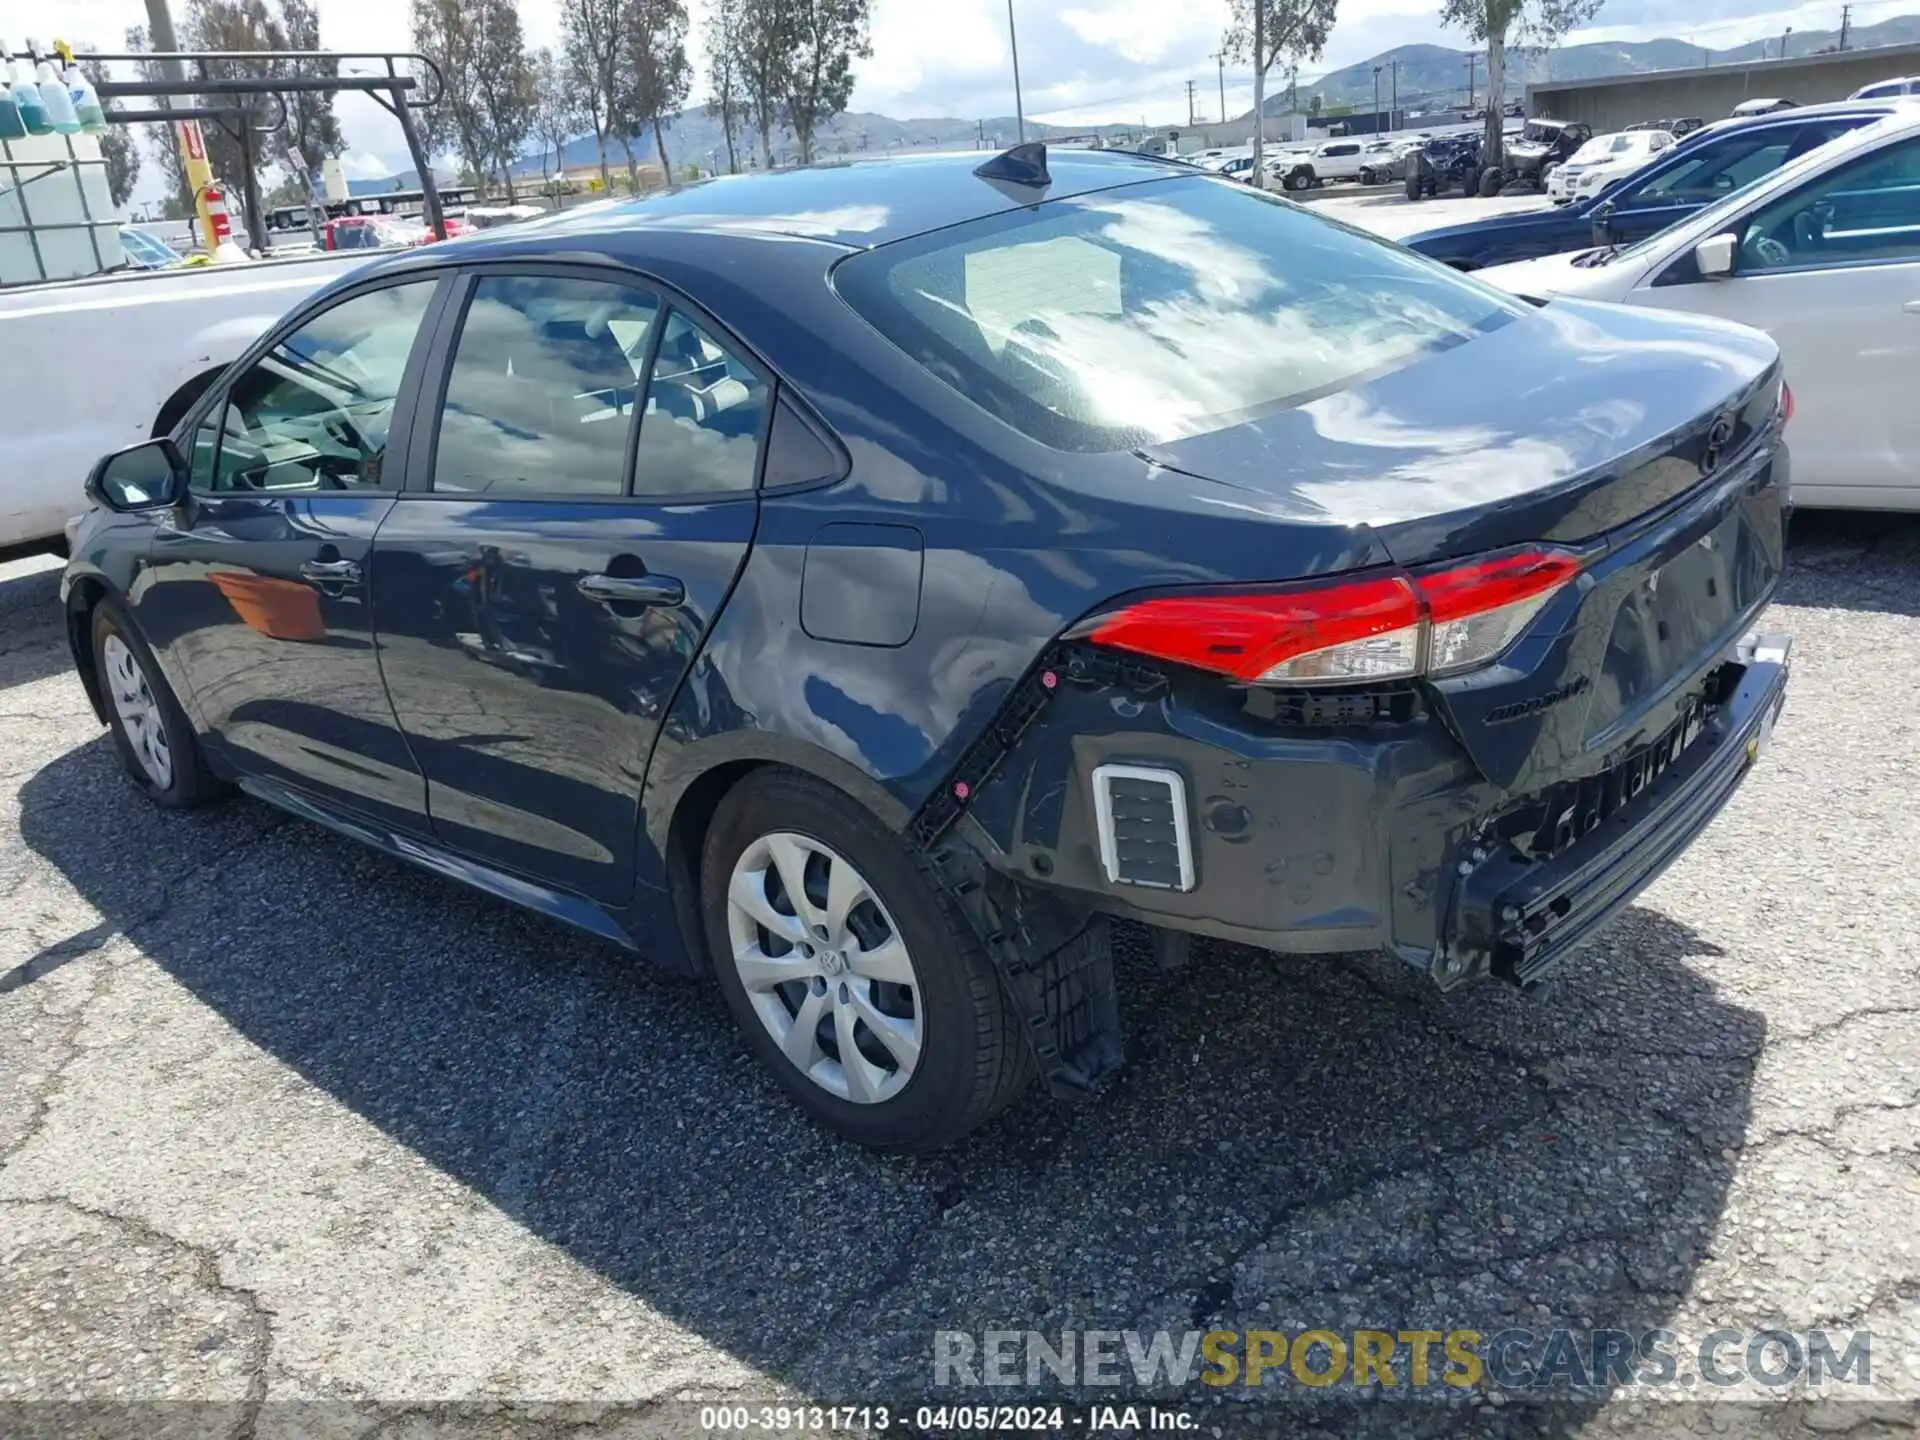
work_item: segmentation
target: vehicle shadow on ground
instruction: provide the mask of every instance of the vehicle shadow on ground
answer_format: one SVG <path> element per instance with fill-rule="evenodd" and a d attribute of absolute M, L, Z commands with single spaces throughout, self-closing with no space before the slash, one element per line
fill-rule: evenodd
<path fill-rule="evenodd" d="M 0 693 L 72 668 L 72 662 L 60 624 L 58 592 L 60 570 L 52 567 L 9 576 L 0 566 Z"/>
<path fill-rule="evenodd" d="M 1833 511 L 1801 511 L 1794 514 L 1789 531 L 1787 565 L 1776 599 L 1781 604 L 1885 613 L 1906 616 L 1920 615 L 1920 515 Z"/>
<path fill-rule="evenodd" d="M 1635 909 L 1543 997 L 1486 989 L 1447 999 L 1384 959 L 1284 961 L 1233 946 L 1200 944 L 1187 971 L 1157 970 L 1130 934 L 1121 963 L 1130 1063 L 1101 1105 L 1072 1109 L 1033 1095 L 965 1144 L 932 1160 L 881 1159 L 831 1140 L 805 1122 L 747 1056 L 711 987 L 661 978 L 633 958 L 242 800 L 189 815 L 157 813 L 122 782 L 104 737 L 65 754 L 28 779 L 21 794 L 23 838 L 143 952 L 240 1034 L 543 1238 L 692 1332 L 818 1397 L 839 1401 L 932 1397 L 936 1330 L 1191 1329 L 1618 1327 L 1637 1332 L 1664 1323 L 1713 1235 L 1732 1172 L 1721 1153 L 1742 1144 L 1764 1022 L 1720 999 L 1687 962 L 1710 944 L 1651 909 Z M 1346 1413 L 1352 1393 L 1304 1390 L 1280 1371 L 1258 1398 L 1348 1430 L 1409 1420 L 1403 1404 Z M 1269 1433 L 1281 1417 L 1264 1403 L 1211 1407 L 1229 1433 Z M 947 1391 L 945 1400 L 1017 1399 L 1010 1391 Z M 1194 1384 L 1172 1399 L 1213 1398 Z"/>

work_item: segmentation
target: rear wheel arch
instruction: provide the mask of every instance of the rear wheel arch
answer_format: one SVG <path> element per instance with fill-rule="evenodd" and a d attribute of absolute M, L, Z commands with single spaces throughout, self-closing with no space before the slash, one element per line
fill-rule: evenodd
<path fill-rule="evenodd" d="M 726 796 L 751 774 L 770 768 L 783 768 L 827 784 L 864 809 L 881 829 L 896 836 L 905 830 L 914 813 L 874 778 L 842 758 L 811 745 L 766 732 L 745 732 L 710 739 L 716 750 L 709 763 L 677 790 L 649 788 L 647 811 L 662 816 L 660 822 L 648 821 L 649 837 L 662 857 L 674 917 L 685 943 L 685 968 L 692 974 L 707 974 L 708 964 L 700 902 L 701 859 L 713 817 Z"/>

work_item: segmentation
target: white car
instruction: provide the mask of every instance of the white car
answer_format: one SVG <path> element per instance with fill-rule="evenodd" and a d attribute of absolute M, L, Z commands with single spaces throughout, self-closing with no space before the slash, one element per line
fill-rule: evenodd
<path fill-rule="evenodd" d="M 1907 96 L 1920 96 L 1920 75 L 1911 75 L 1874 83 L 1861 88 L 1851 95 L 1849 99 L 1880 99 Z"/>
<path fill-rule="evenodd" d="M 1770 333 L 1782 351 L 1797 413 L 1790 431 L 1793 502 L 1804 507 L 1920 511 L 1920 109 L 1905 107 L 1885 119 L 1842 136 L 1649 238 L 1622 249 L 1593 249 L 1479 270 L 1475 276 L 1537 301 L 1563 296 L 1690 311 L 1745 323 Z"/>
<path fill-rule="evenodd" d="M 1612 183 L 1634 172 L 1674 143 L 1674 137 L 1662 129 L 1618 132 L 1594 137 L 1581 147 L 1566 161 L 1553 169 L 1547 178 L 1546 193 L 1558 204 L 1595 195 Z"/>

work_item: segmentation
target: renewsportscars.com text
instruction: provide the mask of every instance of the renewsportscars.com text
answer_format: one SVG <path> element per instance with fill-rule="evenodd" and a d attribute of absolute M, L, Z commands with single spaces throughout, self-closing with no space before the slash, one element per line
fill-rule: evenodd
<path fill-rule="evenodd" d="M 1453 1329 L 1154 1332 L 1122 1331 L 936 1331 L 932 1346 L 935 1387 L 1035 1387 L 1051 1381 L 1076 1386 L 1155 1387 L 1297 1385 L 1535 1389 L 1600 1386 L 1698 1386 L 1868 1384 L 1871 1379 L 1871 1333 L 1719 1329 L 1688 1343 L 1671 1330 L 1574 1329 L 1481 1331 Z"/>

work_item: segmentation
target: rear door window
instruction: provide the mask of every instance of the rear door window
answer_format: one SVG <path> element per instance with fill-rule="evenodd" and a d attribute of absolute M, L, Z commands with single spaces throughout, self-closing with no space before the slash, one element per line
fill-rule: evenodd
<path fill-rule="evenodd" d="M 1163 442 L 1223 427 L 1413 362 L 1527 313 L 1522 303 L 1464 276 L 1257 190 L 1208 178 L 1146 183 L 1016 210 L 879 248 L 844 261 L 834 273 L 841 296 L 893 343 L 961 394 L 1042 443 L 1064 450 L 1102 451 Z"/>
<path fill-rule="evenodd" d="M 433 477 L 434 491 L 512 498 L 545 495 L 617 497 L 624 492 L 627 452 L 652 330 L 660 308 L 653 295 L 624 284 L 549 275 L 486 276 L 476 284 L 456 346 L 442 410 Z"/>

